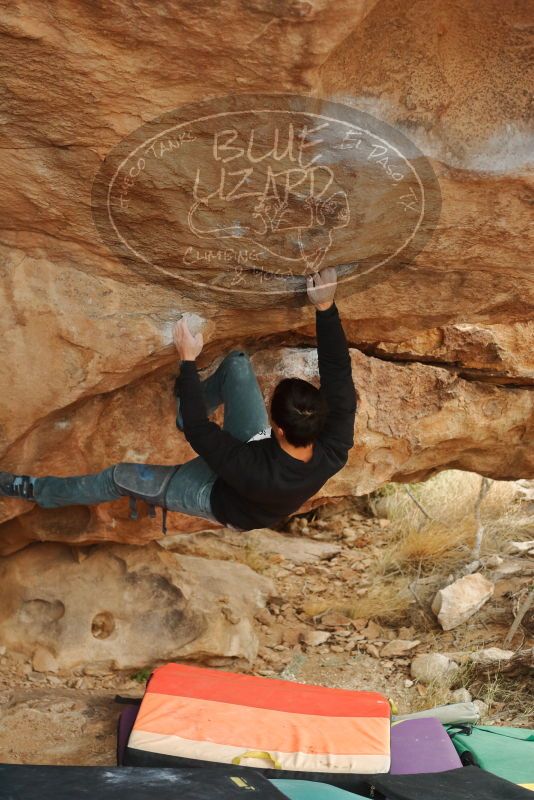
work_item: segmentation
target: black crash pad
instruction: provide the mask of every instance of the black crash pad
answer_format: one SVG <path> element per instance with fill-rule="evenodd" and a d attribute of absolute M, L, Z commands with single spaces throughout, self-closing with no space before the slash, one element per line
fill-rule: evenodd
<path fill-rule="evenodd" d="M 388 774 L 370 776 L 369 783 L 386 796 L 388 800 L 533 800 L 534 794 L 528 790 L 474 766 L 470 766 L 437 773 L 393 776 Z"/>
<path fill-rule="evenodd" d="M 251 770 L 244 777 L 236 770 L 218 768 L 208 769 L 126 768 L 13 765 L 0 765 L 0 800 L 96 800 L 188 800 L 246 800 L 251 796 L 256 800 L 287 800 L 286 796 L 273 786 L 267 779 Z"/>

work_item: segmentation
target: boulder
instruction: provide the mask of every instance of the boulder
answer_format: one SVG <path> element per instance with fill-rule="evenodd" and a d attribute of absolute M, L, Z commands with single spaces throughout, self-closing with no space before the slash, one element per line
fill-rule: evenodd
<path fill-rule="evenodd" d="M 451 630 L 469 619 L 491 598 L 494 590 L 494 584 L 478 572 L 461 578 L 437 592 L 432 603 L 432 610 L 436 614 L 441 627 L 445 630 Z"/>
<path fill-rule="evenodd" d="M 424 684 L 450 679 L 458 669 L 458 664 L 443 654 L 440 653 L 419 654 L 411 661 L 411 677 Z"/>
<path fill-rule="evenodd" d="M 443 369 L 413 364 L 404 366 L 387 363 L 352 350 L 353 373 L 359 396 L 359 408 L 355 428 L 355 444 L 346 467 L 332 478 L 301 511 L 336 497 L 364 494 L 391 480 L 421 480 L 444 465 L 475 469 L 478 463 L 497 477 L 505 477 L 512 457 L 516 468 L 528 473 L 534 458 L 523 424 L 534 425 L 534 394 L 459 379 Z M 172 392 L 174 369 L 136 382 L 132 387 L 77 403 L 61 415 L 43 421 L 11 448 L 9 466 L 31 474 L 87 474 L 122 460 L 145 461 L 155 463 L 180 463 L 195 455 L 175 426 Z M 41 510 L 26 502 L 9 500 L 0 501 L 0 514 L 6 521 L 0 529 L 0 553 L 9 554 L 35 539 L 83 544 L 110 541 L 141 544 L 161 537 L 161 519 L 151 520 L 143 510 L 138 521 L 129 520 L 127 499 L 95 507 L 76 506 L 64 509 Z M 267 399 L 279 378 L 296 374 L 317 382 L 317 358 L 314 349 L 260 350 L 251 357 Z M 176 512 L 169 515 L 170 532 L 202 530 L 214 525 Z M 221 421 L 220 411 L 213 418 Z"/>
<path fill-rule="evenodd" d="M 441 364 L 461 376 L 498 384 L 515 383 L 519 382 L 523 385 L 534 385 L 534 362 L 532 346 L 534 338 L 534 321 L 509 325 L 476 325 L 467 323 L 445 326 L 425 331 L 404 342 L 380 342 L 364 346 L 367 353 L 391 360 L 402 362 L 417 362 Z"/>
<path fill-rule="evenodd" d="M 32 546 L 8 558 L 0 559 L 0 642 L 11 651 L 33 658 L 34 669 L 41 672 L 65 672 L 82 666 L 99 670 L 151 667 L 157 663 L 177 659 L 208 663 L 219 658 L 222 663 L 250 665 L 256 657 L 258 644 L 253 618 L 273 592 L 272 583 L 243 564 L 177 555 L 164 551 L 154 544 L 141 548 L 117 545 L 107 545 L 87 549 L 83 554 L 65 545 L 45 543 Z"/>
<path fill-rule="evenodd" d="M 413 259 L 380 269 L 374 279 L 340 298 L 360 404 L 350 462 L 302 510 L 338 497 L 365 494 L 389 481 L 419 481 L 450 465 L 497 478 L 534 478 L 532 363 L 532 314 L 534 299 L 531 265 L 528 51 L 529 17 L 524 2 L 428 0 L 413 5 L 399 0 L 349 0 L 285 3 L 250 0 L 198 5 L 178 0 L 147 20 L 145 5 L 114 0 L 111 13 L 98 4 L 63 4 L 52 11 L 48 4 L 13 0 L 3 15 L 2 52 L 7 77 L 0 155 L 0 195 L 4 202 L 2 243 L 0 447 L 1 468 L 44 475 L 93 472 L 120 460 L 177 464 L 193 454 L 175 428 L 171 390 L 176 368 L 171 326 L 185 313 L 206 342 L 199 364 L 204 368 L 233 346 L 250 349 L 266 398 L 280 376 L 318 377 L 310 342 L 315 314 L 299 297 L 226 303 L 216 291 L 219 274 L 206 255 L 184 275 L 212 280 L 209 292 L 176 280 L 177 263 L 165 278 L 130 254 L 120 259 L 99 237 L 91 213 L 92 184 L 107 154 L 143 124 L 190 103 L 231 96 L 227 103 L 286 93 L 338 102 L 372 115 L 410 138 L 428 160 L 439 183 L 443 206 L 436 233 Z M 85 544 L 111 541 L 141 545 L 160 537 L 160 525 L 143 516 L 139 523 L 129 521 L 125 501 L 96 509 L 81 507 L 43 512 L 20 501 L 1 501 L 0 548 L 7 555 L 36 540 Z M 343 248 L 329 250 L 330 263 L 340 268 L 357 257 L 360 239 L 382 242 L 372 224 L 364 237 L 359 226 L 346 228 Z M 174 532 L 204 530 L 203 521 L 174 514 Z M 248 281 L 268 280 L 271 269 L 244 269 Z M 201 237 L 188 232 L 185 245 L 200 247 Z"/>

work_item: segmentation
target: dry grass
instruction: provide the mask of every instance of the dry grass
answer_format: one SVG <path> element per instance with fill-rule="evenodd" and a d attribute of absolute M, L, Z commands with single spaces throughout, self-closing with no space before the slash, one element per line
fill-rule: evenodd
<path fill-rule="evenodd" d="M 417 579 L 425 578 L 427 582 L 418 584 L 418 597 L 425 601 L 433 594 L 433 589 L 442 579 L 470 561 L 477 528 L 475 510 L 481 479 L 477 474 L 452 470 L 443 472 L 423 483 L 410 485 L 410 490 L 428 516 L 421 511 L 402 485 L 391 483 L 371 497 L 370 503 L 377 516 L 389 518 L 388 537 L 369 573 L 373 587 L 366 596 L 354 600 L 341 611 L 352 617 L 374 618 L 384 623 L 397 623 L 405 619 L 408 610 L 415 600 L 409 586 Z M 502 552 L 509 540 L 531 538 L 534 532 L 534 519 L 521 495 L 515 482 L 494 481 L 480 508 L 480 515 L 485 531 L 481 556 Z"/>
<path fill-rule="evenodd" d="M 423 483 L 409 486 L 411 491 L 428 516 L 421 511 L 402 485 L 389 485 L 375 495 L 372 502 L 378 515 L 388 517 L 392 523 L 392 535 L 389 546 L 384 549 L 380 563 L 381 574 L 393 571 L 422 574 L 443 574 L 468 561 L 476 533 L 475 506 L 480 486 L 480 475 L 451 470 L 446 471 Z M 493 554 L 503 550 L 508 540 L 528 538 L 534 528 L 534 518 L 527 513 L 515 482 L 494 481 L 480 508 L 480 515 L 485 531 L 481 555 Z"/>
<path fill-rule="evenodd" d="M 404 621 L 408 609 L 413 602 L 413 598 L 409 590 L 409 580 L 401 577 L 397 577 L 381 582 L 379 587 L 371 589 L 365 596 L 343 603 L 333 603 L 326 600 L 313 600 L 302 605 L 303 611 L 310 617 L 315 617 L 323 614 L 329 610 L 335 610 L 352 619 L 375 619 L 379 621 L 396 622 Z"/>
<path fill-rule="evenodd" d="M 260 574 L 266 573 L 271 566 L 272 568 L 272 562 L 266 554 L 260 552 L 249 545 L 237 552 L 234 559 L 240 563 L 244 564 L 254 571 Z"/>
<path fill-rule="evenodd" d="M 474 541 L 475 529 L 474 521 L 467 518 L 453 526 L 448 526 L 439 522 L 428 522 L 422 528 L 409 526 L 397 529 L 397 538 L 384 550 L 383 567 L 389 569 L 396 567 L 402 571 L 428 573 L 436 570 L 447 571 L 466 558 Z"/>
<path fill-rule="evenodd" d="M 492 679 L 482 683 L 476 692 L 477 698 L 483 701 L 493 710 L 500 706 L 504 707 L 507 711 L 526 718 L 528 724 L 532 725 L 534 720 L 534 698 L 531 685 L 527 676 L 522 686 L 517 679 L 506 678 L 502 675 L 496 675 Z"/>
<path fill-rule="evenodd" d="M 379 587 L 371 589 L 369 593 L 361 598 L 356 599 L 347 607 L 347 615 L 353 619 L 364 618 L 391 622 L 389 623 L 403 622 L 406 617 L 406 613 L 413 602 L 413 598 L 409 590 L 409 581 L 404 578 L 397 578 L 384 583 Z"/>
<path fill-rule="evenodd" d="M 457 676 L 443 676 L 438 680 L 432 682 L 425 686 L 419 685 L 420 692 L 414 695 L 410 703 L 410 712 L 412 713 L 425 710 L 450 703 L 451 702 L 450 693 L 453 684 L 457 683 Z"/>

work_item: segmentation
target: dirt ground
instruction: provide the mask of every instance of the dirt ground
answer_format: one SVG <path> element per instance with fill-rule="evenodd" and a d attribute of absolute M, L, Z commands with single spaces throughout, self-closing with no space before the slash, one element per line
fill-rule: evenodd
<path fill-rule="evenodd" d="M 510 574 L 496 580 L 494 598 L 469 622 L 449 632 L 442 631 L 429 609 L 429 600 L 443 578 L 438 574 L 410 583 L 410 596 L 398 604 L 389 599 L 392 610 L 358 617 L 368 598 L 384 601 L 384 593 L 398 591 L 388 577 L 381 584 L 371 566 L 379 560 L 391 536 L 389 519 L 372 517 L 357 504 L 346 503 L 293 520 L 290 534 L 302 541 L 323 541 L 335 545 L 333 556 L 300 563 L 278 554 L 257 553 L 247 548 L 238 558 L 274 580 L 278 593 L 256 618 L 260 649 L 251 673 L 350 689 L 382 691 L 400 712 L 418 710 L 451 700 L 451 691 L 463 687 L 488 705 L 485 722 L 534 728 L 534 682 L 532 672 L 512 679 L 492 676 L 470 678 L 465 672 L 455 686 L 425 687 L 412 679 L 409 668 L 414 655 L 428 652 L 463 653 L 489 647 L 501 647 L 512 620 L 514 596 L 533 579 L 534 565 L 532 558 L 511 559 Z M 115 764 L 116 726 L 121 707 L 113 701 L 116 694 L 140 697 L 143 690 L 142 674 L 133 679 L 132 673 L 91 674 L 90 668 L 64 676 L 34 672 L 30 663 L 17 653 L 4 653 L 0 658 L 0 761 L 14 763 L 109 765 Z M 388 642 L 409 642 L 410 648 L 399 656 L 386 657 L 381 654 Z M 512 649 L 534 646 L 534 638 L 522 628 L 513 640 Z"/>

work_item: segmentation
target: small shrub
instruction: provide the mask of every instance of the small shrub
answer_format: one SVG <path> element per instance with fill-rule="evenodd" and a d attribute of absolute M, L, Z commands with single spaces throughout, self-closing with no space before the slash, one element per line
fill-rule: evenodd
<path fill-rule="evenodd" d="M 148 680 L 152 672 L 152 668 L 143 668 L 131 676 L 131 679 L 141 684 L 145 684 Z"/>

